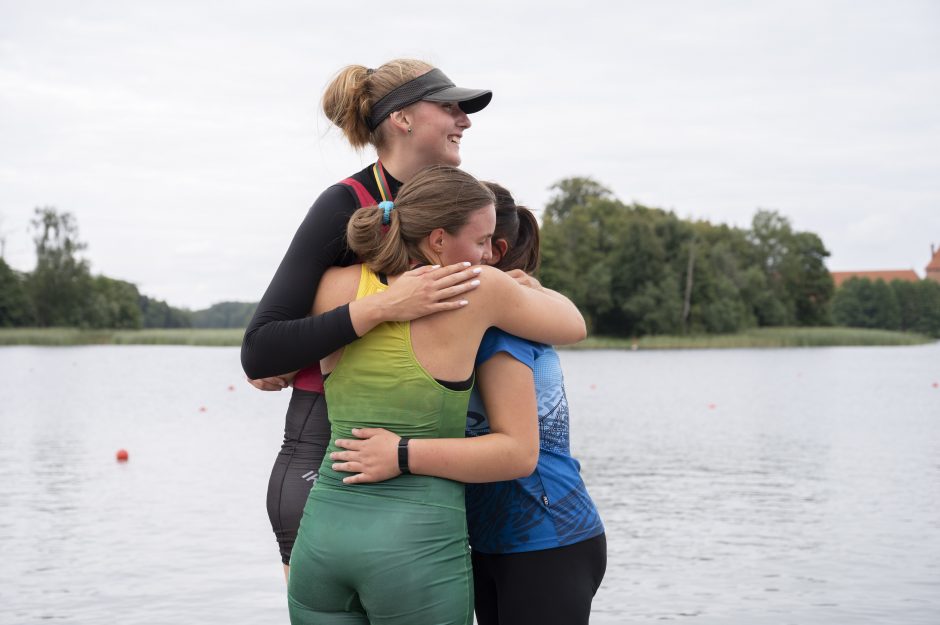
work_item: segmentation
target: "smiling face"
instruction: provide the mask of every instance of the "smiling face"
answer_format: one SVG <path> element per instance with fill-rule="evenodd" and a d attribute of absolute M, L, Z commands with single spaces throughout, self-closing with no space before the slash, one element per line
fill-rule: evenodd
<path fill-rule="evenodd" d="M 493 204 L 489 204 L 472 213 L 468 222 L 458 230 L 455 234 L 451 234 L 442 229 L 438 229 L 432 232 L 429 238 L 431 249 L 440 264 L 447 265 L 467 261 L 475 264 L 488 263 L 492 255 L 491 242 L 496 222 L 495 209 Z"/>
<path fill-rule="evenodd" d="M 463 112 L 457 103 L 442 103 L 421 101 L 407 107 L 407 112 L 411 120 L 410 126 L 412 130 L 409 139 L 409 148 L 414 151 L 423 165 L 440 165 L 459 166 L 461 162 L 460 151 L 460 142 L 464 131 L 470 127 L 471 123 L 467 114 Z"/>

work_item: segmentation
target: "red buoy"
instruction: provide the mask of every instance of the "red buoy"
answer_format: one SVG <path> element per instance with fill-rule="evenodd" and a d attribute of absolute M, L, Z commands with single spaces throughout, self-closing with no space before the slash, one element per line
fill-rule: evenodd
<path fill-rule="evenodd" d="M 119 449 L 116 454 L 116 459 L 120 462 L 124 462 L 128 461 L 129 457 L 128 451 L 124 449 Z"/>
<path fill-rule="evenodd" d="M 229 385 L 228 388 L 229 391 L 234 391 L 236 390 L 234 385 Z"/>
<path fill-rule="evenodd" d="M 708 405 L 708 409 L 711 410 L 712 410 L 716 409 L 717 405 L 713 403 L 709 403 Z"/>
<path fill-rule="evenodd" d="M 933 388 L 940 388 L 940 383 L 936 382 L 935 381 L 932 385 Z"/>
<path fill-rule="evenodd" d="M 204 406 L 202 406 L 199 408 L 199 412 L 206 412 L 207 410 L 208 409 Z"/>

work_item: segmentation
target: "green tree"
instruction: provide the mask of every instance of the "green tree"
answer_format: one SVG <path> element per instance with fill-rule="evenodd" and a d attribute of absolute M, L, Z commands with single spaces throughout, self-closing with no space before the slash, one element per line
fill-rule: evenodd
<path fill-rule="evenodd" d="M 940 338 L 940 283 L 925 279 L 918 282 L 918 288 L 920 300 L 921 315 L 918 324 L 914 327 L 915 331 Z"/>
<path fill-rule="evenodd" d="M 143 318 L 143 328 L 184 328 L 193 326 L 191 311 L 170 306 L 164 301 L 141 295 L 139 299 L 139 305 Z"/>
<path fill-rule="evenodd" d="M 590 200 L 601 199 L 613 199 L 612 193 L 599 183 L 588 177 L 574 177 L 563 179 L 548 188 L 555 193 L 545 208 L 545 216 L 555 219 L 564 219 L 574 207 L 586 205 Z"/>
<path fill-rule="evenodd" d="M 246 328 L 253 315 L 258 303 L 237 302 L 232 301 L 216 303 L 206 309 L 191 312 L 192 327 L 209 328 Z"/>
<path fill-rule="evenodd" d="M 23 276 L 11 268 L 4 260 L 0 257 L 0 327 L 25 326 L 33 323 L 34 313 L 25 286 L 25 280 Z"/>
<path fill-rule="evenodd" d="M 30 276 L 27 285 L 35 310 L 37 324 L 41 326 L 87 326 L 88 301 L 91 290 L 91 278 L 87 262 L 78 256 L 87 246 L 78 239 L 78 227 L 73 215 L 68 212 L 59 213 L 54 207 L 45 206 L 35 209 L 32 225 L 37 259 L 36 267 Z"/>
<path fill-rule="evenodd" d="M 542 230 L 542 282 L 568 295 L 582 311 L 592 331 L 605 334 L 633 336 L 650 333 L 703 332 L 732 332 L 756 325 L 828 325 L 833 283 L 823 261 L 828 253 L 817 234 L 794 231 L 788 220 L 775 211 L 757 211 L 750 230 L 679 219 L 674 213 L 637 204 L 627 205 L 614 198 L 608 189 L 588 178 L 569 178 L 551 187 L 555 193 L 546 208 Z"/>
<path fill-rule="evenodd" d="M 890 284 L 898 303 L 899 317 L 899 329 L 914 332 L 940 337 L 940 284 L 929 280 L 921 280 L 917 282 L 908 282 L 894 279 Z"/>
<path fill-rule="evenodd" d="M 846 281 L 835 294 L 832 305 L 832 317 L 837 324 L 853 327 L 891 329 L 895 330 L 899 328 L 901 323 L 900 309 L 896 295 L 889 285 L 882 280 L 872 281 L 867 278 L 854 277 Z"/>
<path fill-rule="evenodd" d="M 767 311 L 778 321 L 782 310 L 783 325 L 828 325 L 830 321 L 830 305 L 835 286 L 824 262 L 829 253 L 818 236 L 809 232 L 795 232 L 788 219 L 775 211 L 759 210 L 754 216 L 748 237 L 754 247 L 754 261 L 764 271 L 767 285 L 778 304 L 762 301 L 763 314 L 755 309 L 758 320 L 762 323 L 767 317 Z"/>
<path fill-rule="evenodd" d="M 139 302 L 140 294 L 136 285 L 128 282 L 109 278 L 105 276 L 95 276 L 91 282 L 91 291 L 88 303 L 88 308 L 85 318 L 85 324 L 90 327 L 97 328 L 138 329 L 143 326 L 143 316 Z"/>
<path fill-rule="evenodd" d="M 609 226 L 609 222 L 616 219 L 619 202 L 591 196 L 584 204 L 574 204 L 562 211 L 546 211 L 542 231 L 542 267 L 540 275 L 545 284 L 568 295 L 582 311 L 590 327 L 595 323 L 598 317 L 610 311 L 614 305 L 611 299 L 611 253 L 616 243 L 616 239 Z"/>

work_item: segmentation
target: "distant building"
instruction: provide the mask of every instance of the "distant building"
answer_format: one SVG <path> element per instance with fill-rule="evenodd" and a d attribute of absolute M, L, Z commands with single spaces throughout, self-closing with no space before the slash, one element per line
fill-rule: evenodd
<path fill-rule="evenodd" d="M 921 279 L 913 269 L 907 270 L 884 270 L 862 271 L 853 271 L 831 272 L 834 281 L 837 288 L 850 278 L 866 278 L 873 281 L 880 279 L 886 282 L 890 282 L 894 280 L 900 280 L 908 282 L 916 282 Z"/>
<path fill-rule="evenodd" d="M 889 282 L 896 280 L 911 282 L 916 282 L 921 279 L 913 269 L 905 270 L 881 270 L 859 271 L 846 271 L 830 272 L 837 288 L 850 278 L 866 278 L 874 281 L 879 279 Z M 940 283 L 940 250 L 931 244 L 931 259 L 925 270 L 926 278 Z"/>
<path fill-rule="evenodd" d="M 940 283 L 940 248 L 936 248 L 932 243 L 931 248 L 932 258 L 926 269 L 926 278 Z"/>

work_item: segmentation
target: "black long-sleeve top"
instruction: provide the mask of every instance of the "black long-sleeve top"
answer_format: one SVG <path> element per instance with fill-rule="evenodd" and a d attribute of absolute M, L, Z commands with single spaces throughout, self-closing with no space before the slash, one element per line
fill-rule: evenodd
<path fill-rule="evenodd" d="M 356 194 L 348 185 L 338 183 L 329 187 L 317 198 L 299 227 L 271 282 L 265 292 L 244 335 L 241 351 L 241 359 L 244 371 L 252 379 L 280 375 L 313 365 L 324 357 L 358 338 L 354 330 L 347 305 L 316 316 L 309 316 L 319 283 L 326 269 L 332 266 L 347 266 L 357 262 L 355 255 L 347 248 L 345 233 L 348 221 L 358 205 Z M 370 166 L 350 177 L 363 184 L 375 199 L 381 198 Z M 385 173 L 393 198 L 397 193 L 401 183 Z"/>

